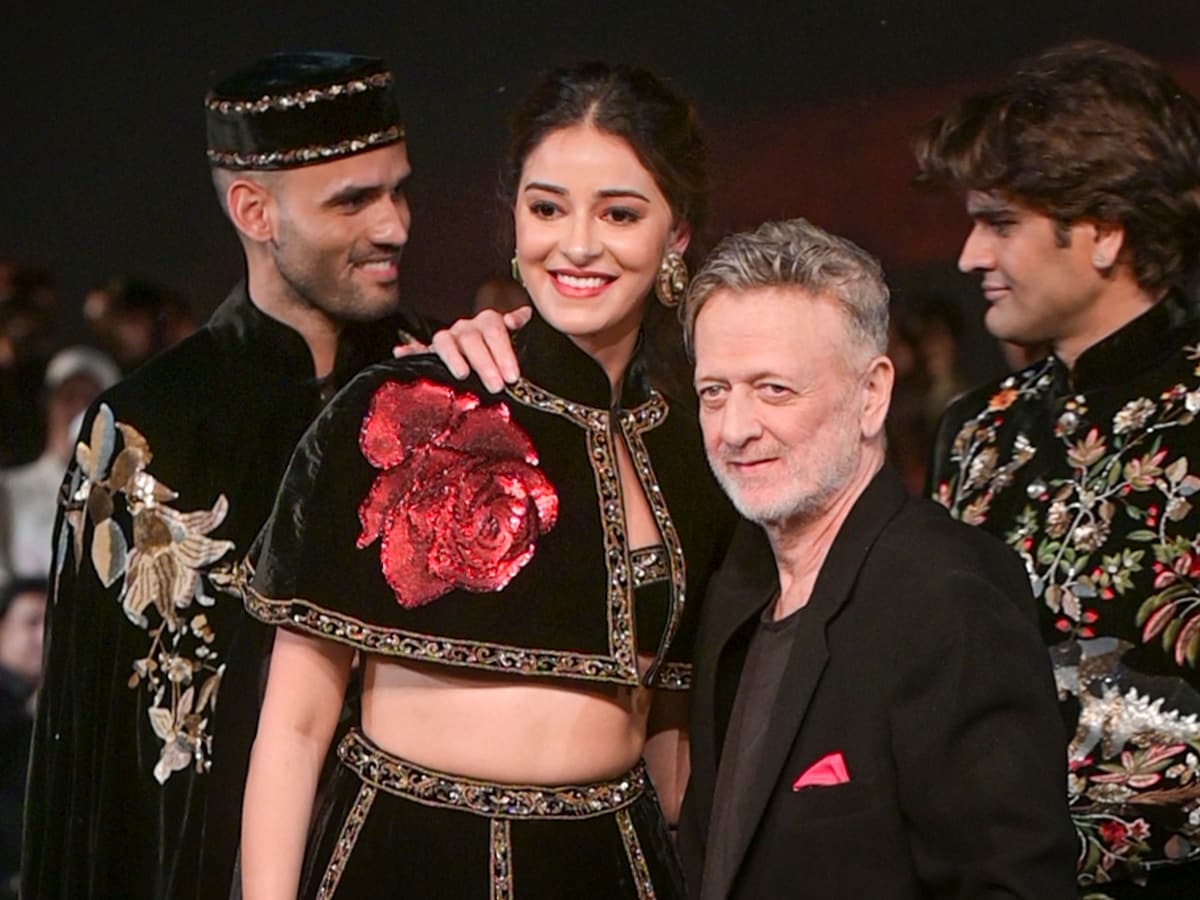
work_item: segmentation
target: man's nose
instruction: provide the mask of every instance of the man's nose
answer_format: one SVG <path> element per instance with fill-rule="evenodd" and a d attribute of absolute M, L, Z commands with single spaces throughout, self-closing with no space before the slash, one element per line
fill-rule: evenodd
<path fill-rule="evenodd" d="M 965 240 L 958 261 L 958 269 L 965 273 L 994 269 L 994 256 L 991 246 L 991 241 L 983 231 L 980 225 L 975 224 Z"/>
<path fill-rule="evenodd" d="M 409 233 L 411 217 L 409 205 L 406 196 L 384 198 L 379 202 L 375 218 L 372 223 L 370 238 L 374 243 L 382 245 L 401 246 L 406 243 Z"/>
<path fill-rule="evenodd" d="M 721 438 L 723 443 L 731 447 L 742 447 L 762 434 L 762 429 L 753 395 L 748 391 L 733 389 L 727 397 L 722 411 L 721 428 Z"/>

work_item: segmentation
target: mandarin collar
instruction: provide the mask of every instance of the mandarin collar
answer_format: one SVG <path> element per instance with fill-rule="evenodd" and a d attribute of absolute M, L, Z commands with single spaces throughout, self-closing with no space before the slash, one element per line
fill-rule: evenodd
<path fill-rule="evenodd" d="M 1184 296 L 1173 288 L 1164 298 L 1119 329 L 1085 350 L 1070 370 L 1056 355 L 1054 359 L 1056 385 L 1062 393 L 1088 391 L 1127 384 L 1131 378 L 1153 369 L 1161 363 L 1164 347 L 1175 347 L 1180 341 L 1178 331 L 1194 317 Z"/>
<path fill-rule="evenodd" d="M 249 296 L 246 282 L 238 283 L 210 318 L 210 326 L 216 331 L 231 334 L 236 344 L 245 345 L 237 360 L 265 375 L 289 383 L 319 388 L 330 379 L 316 377 L 310 349 L 302 335 L 290 326 L 271 317 L 258 308 Z M 400 316 L 370 323 L 353 323 L 343 327 L 332 373 L 332 383 L 339 387 L 368 364 L 387 358 L 390 348 L 406 321 Z"/>
<path fill-rule="evenodd" d="M 613 408 L 611 384 L 602 366 L 564 334 L 556 330 L 534 310 L 531 321 L 515 335 L 515 342 L 522 376 L 541 387 L 567 399 L 598 409 L 607 410 Z M 626 409 L 632 409 L 647 401 L 653 395 L 640 358 L 644 349 L 644 337 L 640 334 L 624 378 L 619 406 Z"/>

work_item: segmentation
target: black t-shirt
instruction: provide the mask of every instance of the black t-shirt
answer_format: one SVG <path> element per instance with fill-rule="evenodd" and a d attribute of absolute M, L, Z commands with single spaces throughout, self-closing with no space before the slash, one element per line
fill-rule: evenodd
<path fill-rule="evenodd" d="M 773 594 L 764 607 L 749 646 L 730 717 L 718 769 L 708 841 L 708 851 L 702 885 L 726 883 L 725 879 L 713 877 L 735 861 L 730 858 L 734 845 L 726 836 L 739 833 L 745 826 L 748 813 L 746 803 L 750 784 L 757 770 L 771 716 L 800 622 L 805 618 L 803 606 L 777 621 L 773 615 L 775 598 Z"/>

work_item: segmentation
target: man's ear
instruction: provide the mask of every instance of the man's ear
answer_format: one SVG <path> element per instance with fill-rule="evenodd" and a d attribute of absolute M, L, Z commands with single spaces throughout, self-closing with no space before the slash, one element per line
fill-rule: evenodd
<path fill-rule="evenodd" d="M 1092 257 L 1092 264 L 1098 271 L 1105 272 L 1110 270 L 1116 265 L 1124 245 L 1125 231 L 1123 225 L 1113 222 L 1097 222 L 1092 224 L 1095 233 L 1093 238 Z"/>
<path fill-rule="evenodd" d="M 226 190 L 226 200 L 230 218 L 237 230 L 248 239 L 257 243 L 263 243 L 274 237 L 274 198 L 266 186 L 251 178 L 239 177 L 230 182 Z"/>
<path fill-rule="evenodd" d="M 890 403 L 895 376 L 893 363 L 887 356 L 882 354 L 874 357 L 868 365 L 862 381 L 862 400 L 861 427 L 864 438 L 874 439 L 883 429 Z"/>

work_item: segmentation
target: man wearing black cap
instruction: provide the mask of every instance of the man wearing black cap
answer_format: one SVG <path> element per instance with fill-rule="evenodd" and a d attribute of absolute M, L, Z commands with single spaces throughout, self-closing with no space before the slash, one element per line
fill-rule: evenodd
<path fill-rule="evenodd" d="M 258 685 L 238 668 L 238 658 L 252 658 L 262 639 L 229 589 L 234 571 L 268 514 L 284 466 L 298 438 L 332 393 L 364 364 L 385 356 L 399 334 L 427 334 L 424 324 L 398 314 L 397 266 L 411 220 L 404 188 L 410 169 L 390 73 L 379 60 L 328 53 L 290 53 L 266 58 L 217 86 L 207 97 L 208 155 L 221 204 L 242 240 L 247 275 L 202 329 L 100 397 L 85 417 L 79 446 L 60 493 L 46 636 L 46 669 L 34 736 L 23 868 L 24 897 L 208 897 L 228 894 L 237 844 L 241 784 L 256 717 Z"/>

